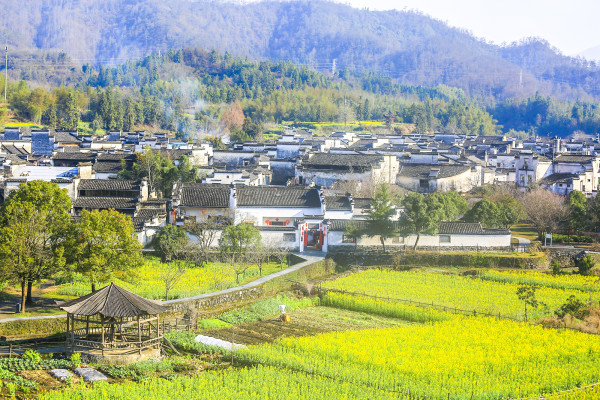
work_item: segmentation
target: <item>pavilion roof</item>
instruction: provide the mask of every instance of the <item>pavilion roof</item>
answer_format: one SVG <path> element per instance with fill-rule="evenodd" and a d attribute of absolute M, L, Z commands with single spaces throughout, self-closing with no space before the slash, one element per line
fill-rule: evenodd
<path fill-rule="evenodd" d="M 95 292 L 89 294 L 80 298 L 64 302 L 59 304 L 60 308 L 70 314 L 84 316 L 101 315 L 105 317 L 119 318 L 130 317 L 134 317 L 144 315 L 155 315 L 166 311 L 166 307 L 162 306 L 159 302 L 147 299 L 133 293 L 111 283 L 111 284 Z"/>

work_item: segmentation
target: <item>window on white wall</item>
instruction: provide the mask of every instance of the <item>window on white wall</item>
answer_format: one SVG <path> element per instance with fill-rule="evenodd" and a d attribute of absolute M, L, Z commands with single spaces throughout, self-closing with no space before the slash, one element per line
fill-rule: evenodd
<path fill-rule="evenodd" d="M 451 242 L 451 238 L 450 235 L 441 235 L 439 236 L 440 240 L 440 243 L 449 243 Z"/>
<path fill-rule="evenodd" d="M 283 241 L 286 242 L 295 242 L 296 240 L 296 234 L 294 233 L 284 233 L 283 236 Z"/>

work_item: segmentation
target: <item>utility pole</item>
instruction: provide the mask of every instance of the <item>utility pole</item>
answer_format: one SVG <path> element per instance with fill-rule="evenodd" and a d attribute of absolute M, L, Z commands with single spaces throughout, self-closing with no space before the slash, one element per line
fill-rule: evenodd
<path fill-rule="evenodd" d="M 6 41 L 5 50 L 5 81 L 4 94 L 4 98 L 5 104 L 7 101 L 7 95 L 8 75 L 8 50 L 7 43 Z"/>

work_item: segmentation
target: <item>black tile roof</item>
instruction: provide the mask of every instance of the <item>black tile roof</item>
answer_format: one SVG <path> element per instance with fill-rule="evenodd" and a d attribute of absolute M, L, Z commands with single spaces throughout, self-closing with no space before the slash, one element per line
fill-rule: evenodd
<path fill-rule="evenodd" d="M 162 209 L 156 208 L 143 208 L 138 210 L 135 215 L 132 219 L 133 221 L 134 229 L 139 232 L 143 229 L 145 222 L 146 222 L 157 216 L 166 215 L 166 211 Z"/>
<path fill-rule="evenodd" d="M 352 207 L 351 208 L 350 200 L 348 196 L 327 196 L 323 199 L 325 200 L 326 209 L 332 211 L 350 211 Z"/>
<path fill-rule="evenodd" d="M 54 135 L 54 139 L 55 143 L 68 144 L 77 144 L 81 143 L 81 140 L 68 132 L 55 132 Z"/>
<path fill-rule="evenodd" d="M 372 198 L 354 198 L 354 205 L 355 209 L 370 209 L 372 200 Z"/>
<path fill-rule="evenodd" d="M 55 160 L 65 160 L 85 162 L 93 162 L 96 158 L 97 154 L 90 152 L 73 152 L 70 151 L 66 152 L 58 152 L 54 154 L 52 158 Z"/>
<path fill-rule="evenodd" d="M 93 170 L 97 172 L 104 172 L 104 173 L 108 172 L 117 173 L 121 171 L 121 164 L 118 162 L 114 162 L 96 161 L 93 166 Z"/>
<path fill-rule="evenodd" d="M 450 177 L 459 175 L 471 169 L 471 166 L 459 165 L 417 165 L 405 164 L 400 167 L 400 169 L 397 176 L 416 178 L 428 178 L 433 170 L 437 170 L 439 171 L 435 176 L 437 179 Z"/>
<path fill-rule="evenodd" d="M 438 232 L 440 234 L 452 234 L 475 235 L 509 235 L 512 233 L 508 230 L 502 229 L 495 229 L 483 228 L 480 223 L 454 222 L 440 222 Z"/>
<path fill-rule="evenodd" d="M 541 179 L 539 183 L 542 184 L 570 183 L 573 179 L 579 179 L 579 175 L 577 174 L 565 173 L 554 173 Z"/>
<path fill-rule="evenodd" d="M 99 155 L 98 153 L 97 161 L 105 161 L 120 162 L 120 160 L 124 159 L 127 161 L 135 161 L 137 157 L 135 154 L 131 154 L 127 153 L 128 154 L 120 153 L 100 153 Z"/>
<path fill-rule="evenodd" d="M 74 201 L 73 206 L 74 208 L 89 209 L 98 209 L 135 210 L 138 203 L 138 200 L 134 198 L 112 197 L 79 197 Z"/>
<path fill-rule="evenodd" d="M 181 191 L 181 201 L 180 205 L 186 207 L 224 208 L 228 208 L 230 199 L 230 189 L 229 185 L 215 184 L 189 183 L 183 183 Z"/>
<path fill-rule="evenodd" d="M 287 187 L 263 186 L 236 186 L 237 207 L 287 207 L 310 208 L 320 208 L 321 204 L 319 193 L 317 189 L 291 186 Z"/>
<path fill-rule="evenodd" d="M 128 191 L 140 191 L 140 182 L 135 180 L 105 179 L 82 179 L 79 184 L 78 190 L 105 190 Z"/>
<path fill-rule="evenodd" d="M 309 158 L 302 160 L 302 166 L 311 169 L 321 169 L 342 168 L 349 169 L 353 168 L 361 170 L 369 170 L 378 165 L 382 162 L 383 158 L 381 155 L 371 154 L 343 154 L 321 153 L 316 153 Z"/>
<path fill-rule="evenodd" d="M 439 222 L 438 234 L 471 234 L 480 235 L 484 234 L 484 230 L 480 223 L 454 222 Z"/>
<path fill-rule="evenodd" d="M 366 230 L 368 226 L 368 221 L 362 220 L 358 220 L 336 219 L 332 219 L 327 221 L 328 230 L 331 231 L 345 232 L 348 224 L 351 223 L 358 227 L 358 228 L 362 230 Z"/>
<path fill-rule="evenodd" d="M 556 157 L 555 156 L 555 161 L 558 162 L 579 163 L 586 163 L 592 161 L 592 160 L 597 158 L 596 156 L 574 155 L 566 154 L 562 154 Z"/>

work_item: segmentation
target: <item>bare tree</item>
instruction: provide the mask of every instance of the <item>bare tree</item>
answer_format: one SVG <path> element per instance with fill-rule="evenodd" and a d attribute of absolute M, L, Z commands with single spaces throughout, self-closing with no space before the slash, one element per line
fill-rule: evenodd
<path fill-rule="evenodd" d="M 194 252 L 194 259 L 197 266 L 205 265 L 208 261 L 211 250 L 217 235 L 220 228 L 216 222 L 208 220 L 210 221 L 203 222 L 189 223 L 185 224 L 184 229 L 190 234 L 194 236 L 196 240 L 193 243 L 193 249 L 187 249 Z"/>
<path fill-rule="evenodd" d="M 535 227 L 541 237 L 544 231 L 551 232 L 556 230 L 558 226 L 567 216 L 568 210 L 564 202 L 564 198 L 547 190 L 539 188 L 536 188 L 531 190 L 522 197 L 521 201 L 528 218 Z"/>
<path fill-rule="evenodd" d="M 164 264 L 163 269 L 159 276 L 159 277 L 164 284 L 165 290 L 165 296 L 166 300 L 169 300 L 169 293 L 180 280 L 186 272 L 186 267 L 185 262 L 179 260 Z"/>

